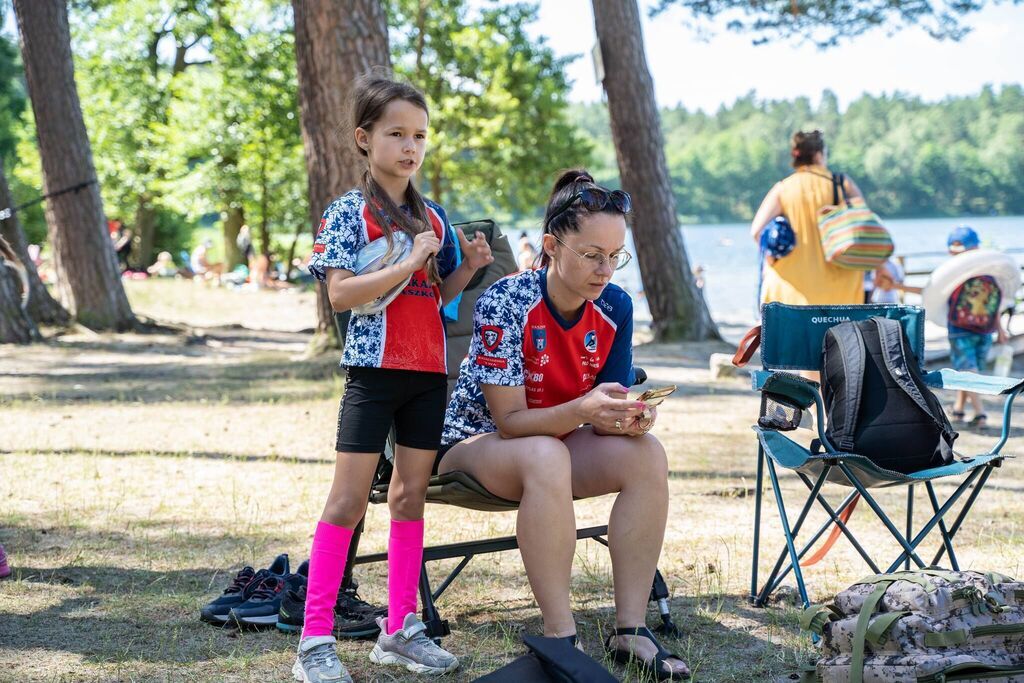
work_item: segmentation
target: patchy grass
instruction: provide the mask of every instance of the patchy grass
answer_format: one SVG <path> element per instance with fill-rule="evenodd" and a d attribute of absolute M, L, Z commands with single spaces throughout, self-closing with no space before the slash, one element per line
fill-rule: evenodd
<path fill-rule="evenodd" d="M 10 553 L 15 578 L 0 583 L 0 680 L 119 681 L 287 681 L 297 639 L 274 631 L 241 634 L 200 624 L 197 611 L 244 564 L 264 566 L 279 552 L 290 552 L 294 566 L 303 560 L 332 475 L 332 443 L 343 380 L 332 359 L 295 361 L 305 346 L 312 295 L 225 291 L 187 283 L 131 283 L 129 290 L 137 308 L 161 305 L 187 323 L 211 326 L 200 335 L 67 336 L 30 348 L 0 347 L 0 540 Z M 814 655 L 809 640 L 799 634 L 796 609 L 783 603 L 762 610 L 748 606 L 756 446 L 750 430 L 758 405 L 743 379 L 709 383 L 705 366 L 709 345 L 640 347 L 636 355 L 655 385 L 678 382 L 685 390 L 665 403 L 656 432 L 669 450 L 671 509 L 661 567 L 672 592 L 672 609 L 684 636 L 665 644 L 688 660 L 698 682 L 780 681 Z M 475 558 L 438 604 L 453 628 L 446 645 L 461 657 L 464 666 L 447 680 L 470 681 L 521 653 L 520 634 L 539 632 L 540 620 L 516 552 Z M 958 539 L 960 564 L 1024 576 L 1024 465 L 1012 459 L 997 473 Z M 610 568 L 606 549 L 593 542 L 578 545 L 573 577 L 574 608 L 586 650 L 597 657 L 613 619 Z M 446 543 L 514 533 L 514 515 L 430 506 L 427 543 Z M 813 599 L 823 600 L 869 571 L 842 540 L 822 563 L 805 571 Z M 358 681 L 404 680 L 403 672 L 381 670 L 368 662 L 370 641 L 342 642 L 341 655 Z M 221 310 L 274 322 L 276 330 L 259 332 L 202 322 L 193 307 L 213 296 Z M 864 508 L 850 523 L 869 548 L 885 548 L 878 559 L 896 556 L 890 538 Z M 761 576 L 771 568 L 781 544 L 771 496 L 765 498 Z M 386 548 L 387 509 L 371 505 L 362 547 L 369 553 Z M 375 603 L 385 600 L 382 564 L 357 569 L 363 595 Z M 608 497 L 576 504 L 578 525 L 604 524 L 613 499 Z M 906 497 L 902 490 L 880 494 L 899 519 Z M 784 490 L 792 510 L 803 485 L 784 475 Z M 964 434 L 961 450 L 978 451 L 990 436 Z M 637 671 L 605 662 L 623 680 L 641 680 Z M 269 314 L 250 308 L 281 301 L 297 303 Z M 815 528 L 825 517 L 813 513 L 807 524 Z M 455 563 L 434 564 L 435 576 Z M 1019 450 L 1019 430 L 1008 452 Z M 928 505 L 921 491 L 917 510 Z M 939 484 L 940 496 L 953 485 Z"/>

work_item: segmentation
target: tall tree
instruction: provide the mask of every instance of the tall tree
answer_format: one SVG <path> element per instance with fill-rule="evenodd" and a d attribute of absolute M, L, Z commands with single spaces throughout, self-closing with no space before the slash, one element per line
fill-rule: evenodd
<path fill-rule="evenodd" d="M 310 219 L 314 234 L 319 224 L 321 213 L 332 200 L 354 186 L 358 181 L 364 162 L 348 135 L 338 134 L 349 126 L 346 120 L 354 82 L 357 76 L 376 66 L 390 67 L 386 15 L 378 0 L 351 0 L 342 4 L 331 0 L 293 0 L 296 57 L 299 87 L 300 120 L 307 167 Z M 337 345 L 333 313 L 325 287 L 318 283 L 318 304 L 317 343 L 325 347 L 330 339 Z"/>
<path fill-rule="evenodd" d="M 16 128 L 26 106 L 23 81 L 23 72 L 18 61 L 18 54 L 16 44 L 0 36 L 0 208 L 12 208 L 15 204 L 8 185 L 5 169 L 5 162 L 13 158 L 16 147 Z M 7 240 L 17 258 L 23 265 L 29 283 L 30 297 L 27 311 L 30 318 L 37 323 L 66 325 L 71 317 L 52 296 L 41 280 L 35 266 L 28 253 L 27 242 L 18 214 L 13 211 L 7 219 L 0 219 L 0 236 Z"/>
<path fill-rule="evenodd" d="M 604 87 L 607 95 L 612 134 L 623 186 L 633 197 L 633 231 L 639 267 L 652 317 L 654 337 L 659 341 L 679 339 L 696 340 L 718 338 L 717 329 L 692 275 L 679 228 L 674 197 L 666 163 L 664 144 L 652 82 L 645 56 L 637 0 L 593 0 L 595 24 L 604 66 Z"/>
<path fill-rule="evenodd" d="M 105 227 L 105 218 L 90 147 L 75 83 L 66 0 L 14 0 L 14 7 L 19 29 L 28 90 L 33 107 L 46 193 L 55 193 L 75 186 L 77 190 L 56 195 L 47 200 L 46 215 L 57 274 L 57 287 L 62 303 L 79 322 L 94 329 L 127 329 L 137 324 L 120 280 L 114 251 Z"/>

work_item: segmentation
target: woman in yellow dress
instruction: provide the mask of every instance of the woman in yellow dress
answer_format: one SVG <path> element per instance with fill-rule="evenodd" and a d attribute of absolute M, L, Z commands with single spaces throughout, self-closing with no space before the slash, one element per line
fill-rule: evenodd
<path fill-rule="evenodd" d="M 791 152 L 794 173 L 774 185 L 763 200 L 751 225 L 752 238 L 759 243 L 762 229 L 775 217 L 784 215 L 791 225 L 796 237 L 796 245 L 788 255 L 775 261 L 766 258 L 761 293 L 761 303 L 776 302 L 797 305 L 856 304 L 864 303 L 863 272 L 831 265 L 825 261 L 818 225 L 818 215 L 822 208 L 833 204 L 833 185 L 831 172 L 827 166 L 827 152 L 822 133 L 816 130 L 809 133 L 801 131 L 793 135 Z M 845 177 L 844 187 L 849 198 L 863 196 L 851 178 Z"/>

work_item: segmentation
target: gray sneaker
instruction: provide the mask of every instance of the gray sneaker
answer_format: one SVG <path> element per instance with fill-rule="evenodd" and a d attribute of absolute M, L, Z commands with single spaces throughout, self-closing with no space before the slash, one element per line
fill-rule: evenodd
<path fill-rule="evenodd" d="M 454 671 L 459 665 L 457 658 L 434 643 L 425 633 L 426 627 L 415 613 L 411 612 L 404 617 L 403 628 L 388 636 L 386 618 L 382 617 L 377 620 L 382 630 L 370 655 L 370 661 L 378 664 L 403 666 L 409 671 L 415 673 L 439 675 Z"/>
<path fill-rule="evenodd" d="M 295 680 L 304 683 L 353 683 L 353 680 L 338 658 L 335 649 L 336 641 L 333 636 L 317 636 L 302 639 L 299 645 L 297 658 L 293 666 L 292 673 Z"/>

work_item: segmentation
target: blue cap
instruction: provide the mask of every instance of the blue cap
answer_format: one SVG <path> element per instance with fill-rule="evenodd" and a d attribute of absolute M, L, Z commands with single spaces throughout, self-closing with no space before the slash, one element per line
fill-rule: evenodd
<path fill-rule="evenodd" d="M 966 225 L 959 225 L 949 235 L 947 241 L 947 246 L 950 250 L 958 253 L 966 250 L 978 248 L 980 245 L 980 238 L 974 229 Z M 954 243 L 959 243 L 962 247 L 954 249 Z"/>

